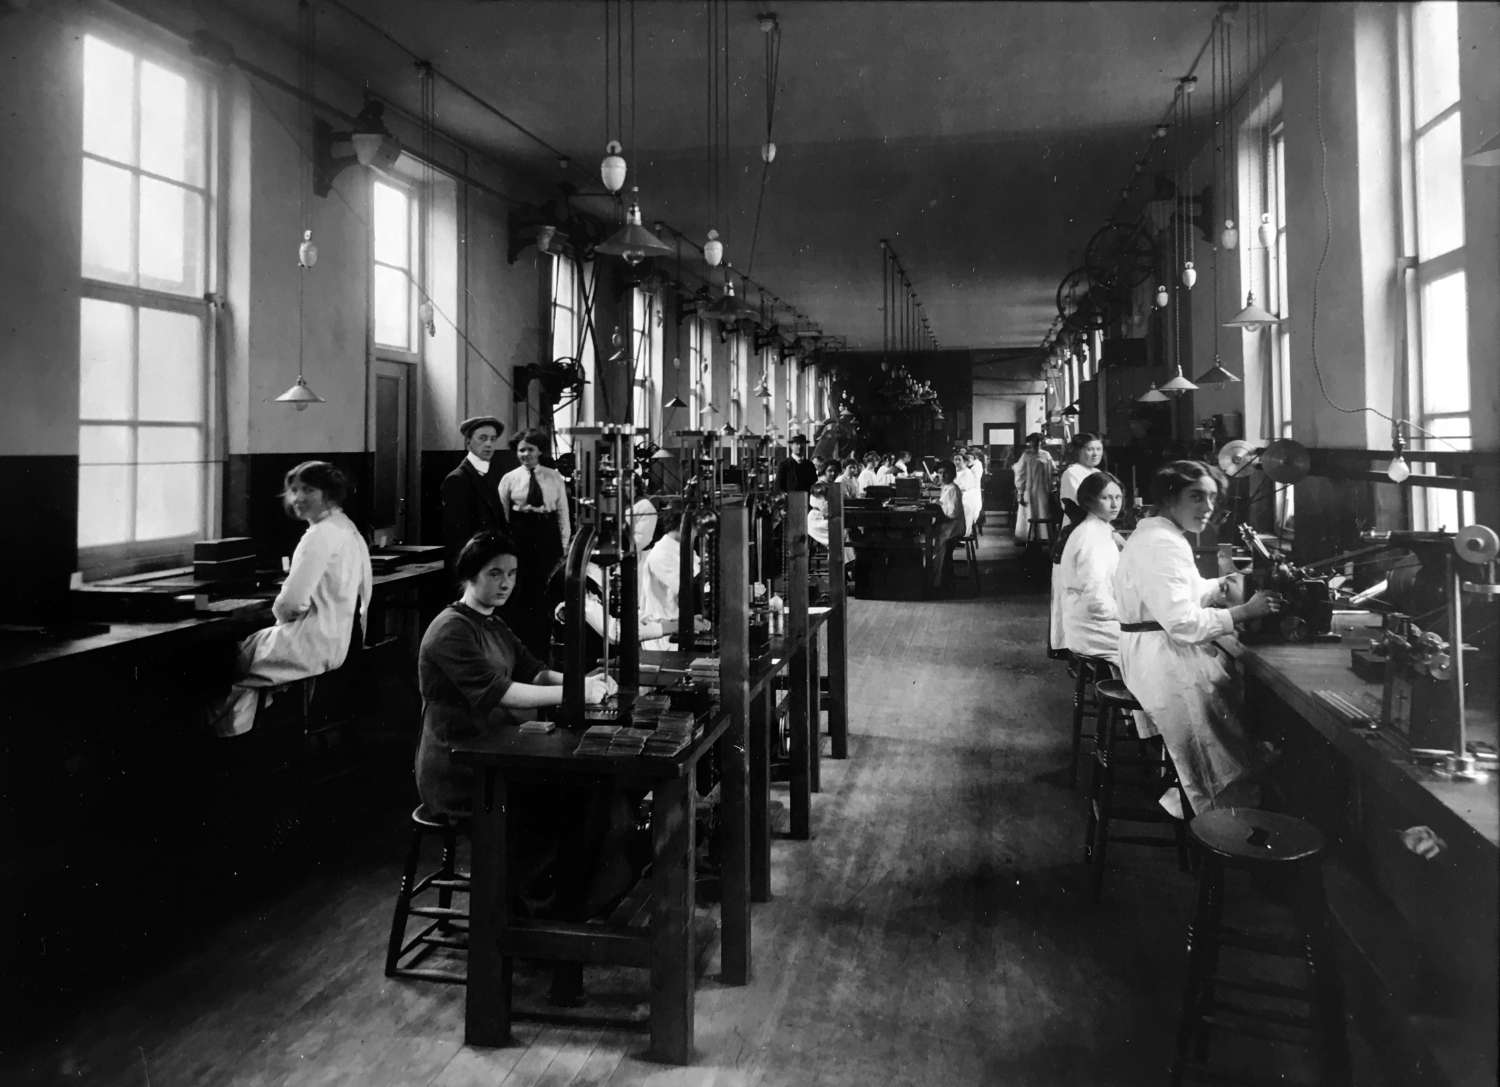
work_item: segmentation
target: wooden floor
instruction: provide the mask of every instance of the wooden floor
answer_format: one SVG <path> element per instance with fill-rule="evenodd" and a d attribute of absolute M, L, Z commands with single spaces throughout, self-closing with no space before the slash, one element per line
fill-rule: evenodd
<path fill-rule="evenodd" d="M 823 792 L 814 799 L 812 842 L 779 841 L 773 849 L 775 901 L 754 908 L 754 982 L 746 989 L 719 985 L 716 949 L 708 958 L 697 1000 L 697 1065 L 679 1070 L 642 1061 L 643 1034 L 520 1024 L 516 1048 L 479 1050 L 462 1047 L 462 992 L 458 987 L 386 981 L 380 969 L 405 832 L 397 816 L 294 884 L 205 932 L 200 944 L 83 1003 L 27 1044 L 0 1057 L 0 1082 L 130 1085 L 615 1085 L 1164 1084 L 1185 961 L 1182 936 L 1193 888 L 1168 851 L 1118 848 L 1103 906 L 1088 902 L 1081 848 L 1082 803 L 1066 782 L 1070 680 L 1044 653 L 1045 597 L 1018 580 L 1012 548 L 986 536 L 986 593 L 918 604 L 855 600 L 851 603 L 851 759 L 823 764 Z"/>

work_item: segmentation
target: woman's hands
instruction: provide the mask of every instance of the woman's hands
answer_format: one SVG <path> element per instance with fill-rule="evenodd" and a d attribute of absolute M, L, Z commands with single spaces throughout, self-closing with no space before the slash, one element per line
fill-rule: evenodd
<path fill-rule="evenodd" d="M 596 705 L 601 703 L 610 695 L 617 691 L 617 683 L 607 675 L 598 674 L 585 677 L 584 682 L 584 701 L 588 704 Z"/>
<path fill-rule="evenodd" d="M 1263 590 L 1255 593 L 1249 601 L 1230 608 L 1231 617 L 1237 623 L 1276 614 L 1282 610 L 1284 602 L 1280 594 Z"/>

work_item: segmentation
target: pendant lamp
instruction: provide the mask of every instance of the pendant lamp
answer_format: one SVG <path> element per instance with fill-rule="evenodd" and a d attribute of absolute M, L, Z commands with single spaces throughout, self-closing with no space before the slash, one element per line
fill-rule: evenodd
<path fill-rule="evenodd" d="M 1219 356 L 1216 355 L 1212 366 L 1201 375 L 1194 379 L 1198 386 L 1209 385 L 1239 383 L 1242 379 L 1223 367 Z"/>
<path fill-rule="evenodd" d="M 305 159 L 299 186 L 300 211 L 304 227 L 299 237 L 297 279 L 298 334 L 298 374 L 295 383 L 276 398 L 275 402 L 290 404 L 298 411 L 305 411 L 309 404 L 327 402 L 308 386 L 304 374 L 304 290 L 306 273 L 317 263 L 318 251 L 313 239 L 307 202 L 308 193 L 314 182 L 310 160 Z M 315 16 L 311 4 L 304 0 L 298 8 L 299 28 L 303 44 L 301 82 L 302 86 L 301 119 L 304 132 L 313 131 L 312 103 L 315 72 Z"/>
<path fill-rule="evenodd" d="M 324 398 L 317 394 L 309 388 L 303 376 L 300 371 L 295 383 L 284 392 L 275 398 L 276 402 L 292 404 L 297 411 L 305 411 L 309 404 L 326 402 Z"/>
<path fill-rule="evenodd" d="M 632 189 L 632 196 L 627 212 L 625 225 L 609 239 L 596 247 L 596 252 L 620 257 L 633 267 L 648 257 L 661 256 L 672 252 L 672 248 L 643 227 L 638 198 L 638 189 Z"/>
<path fill-rule="evenodd" d="M 1231 319 L 1224 323 L 1224 327 L 1234 327 L 1249 331 L 1254 331 L 1264 326 L 1279 324 L 1282 319 L 1270 313 L 1256 304 L 1253 291 L 1248 291 L 1245 307 Z"/>
<path fill-rule="evenodd" d="M 1150 388 L 1140 396 L 1136 398 L 1137 402 L 1148 403 L 1161 403 L 1170 401 L 1170 397 L 1159 389 L 1154 381 Z"/>
<path fill-rule="evenodd" d="M 1180 365 L 1178 365 L 1174 376 L 1160 386 L 1160 391 L 1164 393 L 1171 393 L 1176 394 L 1195 390 L 1198 386 L 1184 377 Z"/>

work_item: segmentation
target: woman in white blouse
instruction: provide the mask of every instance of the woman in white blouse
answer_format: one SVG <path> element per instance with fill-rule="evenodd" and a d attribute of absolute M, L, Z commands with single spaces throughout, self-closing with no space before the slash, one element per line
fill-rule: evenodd
<path fill-rule="evenodd" d="M 1053 637 L 1056 645 L 1078 655 L 1105 659 L 1117 665 L 1119 660 L 1119 620 L 1114 598 L 1114 580 L 1119 561 L 1120 541 L 1112 526 L 1123 506 L 1123 489 L 1114 475 L 1101 471 L 1089 475 L 1079 487 L 1076 499 L 1087 515 L 1068 532 L 1055 573 L 1054 595 L 1060 605 L 1055 613 L 1054 629 L 1062 638 Z"/>
<path fill-rule="evenodd" d="M 500 478 L 498 490 L 519 561 L 517 589 L 507 603 L 506 621 L 525 645 L 537 656 L 545 659 L 550 634 L 546 601 L 547 578 L 565 552 L 572 535 L 566 484 L 560 472 L 539 463 L 544 451 L 550 449 L 550 438 L 543 430 L 531 429 L 519 436 L 515 449 L 520 465 Z"/>
<path fill-rule="evenodd" d="M 341 508 L 349 489 L 345 474 L 329 462 L 309 461 L 296 466 L 286 475 L 282 499 L 287 512 L 308 525 L 294 550 L 286 578 L 272 606 L 275 623 L 251 635 L 240 644 L 234 686 L 229 696 L 213 708 L 213 727 L 220 736 L 240 735 L 253 726 L 260 690 L 323 674 L 342 666 L 357 630 L 363 630 L 370 606 L 372 572 L 368 548 L 361 533 Z"/>
<path fill-rule="evenodd" d="M 1076 523 L 1088 513 L 1077 499 L 1078 488 L 1083 481 L 1099 469 L 1104 450 L 1102 442 L 1096 435 L 1088 432 L 1080 432 L 1071 439 L 1068 452 L 1071 462 L 1059 478 L 1059 498 L 1063 513 L 1070 523 Z"/>
<path fill-rule="evenodd" d="M 1225 806 L 1256 806 L 1260 795 L 1254 777 L 1262 762 L 1240 723 L 1239 683 L 1224 654 L 1212 644 L 1216 638 L 1232 634 L 1237 623 L 1280 611 L 1280 596 L 1260 591 L 1247 603 L 1231 603 L 1238 594 L 1237 574 L 1213 581 L 1199 576 L 1187 534 L 1205 530 L 1218 497 L 1218 483 L 1208 466 L 1196 461 L 1176 461 L 1158 470 L 1151 487 L 1156 514 L 1140 521 L 1122 551 L 1115 577 L 1115 601 L 1121 626 L 1119 653 L 1123 679 L 1150 719 L 1146 731 L 1162 735 L 1194 814 Z M 1176 792 L 1169 791 L 1161 803 L 1177 816 Z"/>

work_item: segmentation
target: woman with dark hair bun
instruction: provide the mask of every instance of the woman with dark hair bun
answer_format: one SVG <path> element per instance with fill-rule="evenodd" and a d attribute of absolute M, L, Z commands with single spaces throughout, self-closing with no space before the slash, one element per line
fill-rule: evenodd
<path fill-rule="evenodd" d="M 1124 681 L 1143 708 L 1149 722 L 1142 732 L 1162 735 L 1193 812 L 1177 812 L 1175 789 L 1162 798 L 1163 806 L 1182 818 L 1226 805 L 1256 806 L 1260 794 L 1254 779 L 1262 760 L 1241 726 L 1239 682 L 1229 663 L 1212 642 L 1235 631 L 1235 623 L 1277 612 L 1282 604 L 1278 595 L 1259 591 L 1249 602 L 1236 603 L 1243 593 L 1237 574 L 1213 581 L 1199 576 L 1187 534 L 1198 534 L 1207 527 L 1220 491 L 1214 471 L 1199 461 L 1175 461 L 1159 470 L 1151 483 L 1155 515 L 1141 520 L 1122 550 L 1114 583 L 1120 628 L 1119 655 Z"/>
<path fill-rule="evenodd" d="M 372 583 L 369 552 L 363 536 L 341 508 L 351 489 L 345 474 L 329 462 L 307 460 L 286 474 L 281 500 L 288 514 L 308 524 L 294 551 L 287 576 L 272 606 L 275 623 L 244 640 L 240 646 L 232 694 L 213 710 L 214 729 L 222 736 L 241 735 L 253 726 L 259 690 L 319 675 L 340 667 L 368 615 Z"/>
<path fill-rule="evenodd" d="M 1081 656 L 1102 658 L 1118 664 L 1119 620 L 1114 598 L 1114 580 L 1119 561 L 1120 541 L 1112 526 L 1123 506 L 1123 491 L 1120 482 L 1110 473 L 1099 471 L 1087 476 L 1077 489 L 1077 502 L 1086 512 L 1082 520 L 1064 532 L 1066 538 L 1055 574 L 1054 597 L 1059 607 L 1054 614 L 1054 644 Z"/>
<path fill-rule="evenodd" d="M 1099 470 L 1104 451 L 1102 441 L 1097 435 L 1087 432 L 1079 432 L 1070 441 L 1068 451 L 1069 464 L 1062 473 L 1059 483 L 1059 499 L 1063 512 L 1070 524 L 1075 524 L 1082 520 L 1088 512 L 1078 499 L 1077 494 L 1080 484 L 1093 473 Z"/>

